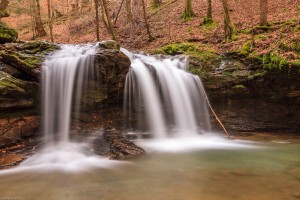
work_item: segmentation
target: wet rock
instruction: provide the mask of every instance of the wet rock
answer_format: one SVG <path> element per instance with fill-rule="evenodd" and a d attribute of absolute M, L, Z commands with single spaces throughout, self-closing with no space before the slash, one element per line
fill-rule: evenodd
<path fill-rule="evenodd" d="M 249 131 L 254 131 L 299 132 L 300 128 L 299 124 L 300 118 L 300 113 L 295 111 L 300 109 L 300 71 L 296 66 L 290 67 L 283 67 L 280 69 L 267 69 L 263 67 L 263 63 L 259 63 L 236 56 L 228 55 L 224 55 L 221 64 L 213 63 L 208 67 L 201 66 L 201 61 L 198 61 L 198 65 L 193 63 L 190 70 L 201 77 L 206 91 L 213 108 L 227 129 L 232 132 Z M 219 129 L 218 122 L 211 116 L 214 128 Z"/>
<path fill-rule="evenodd" d="M 104 130 L 103 138 L 107 143 L 109 147 L 111 156 L 109 157 L 112 159 L 121 160 L 138 157 L 144 154 L 145 154 L 145 150 L 135 144 L 124 137 L 123 137 L 121 133 L 114 129 L 110 128 Z"/>

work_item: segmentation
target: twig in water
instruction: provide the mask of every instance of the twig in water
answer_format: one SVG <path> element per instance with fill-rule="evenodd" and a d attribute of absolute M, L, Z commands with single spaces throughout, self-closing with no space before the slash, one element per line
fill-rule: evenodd
<path fill-rule="evenodd" d="M 214 115 L 216 119 L 223 129 L 227 137 L 230 138 L 230 137 L 225 127 L 222 123 L 221 121 L 214 111 L 208 99 L 207 95 L 206 94 L 205 98 L 209 107 Z"/>

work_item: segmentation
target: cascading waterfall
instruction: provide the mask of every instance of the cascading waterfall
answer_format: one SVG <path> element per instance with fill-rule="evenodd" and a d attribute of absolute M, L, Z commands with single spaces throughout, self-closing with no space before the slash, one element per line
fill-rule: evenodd
<path fill-rule="evenodd" d="M 123 48 L 122 50 L 131 60 L 131 68 L 126 78 L 125 91 L 125 100 L 124 104 L 125 112 L 129 119 L 134 115 L 138 115 L 138 113 L 145 113 L 147 119 L 143 119 L 149 122 L 148 126 L 155 138 L 165 138 L 171 136 L 194 136 L 201 132 L 206 132 L 211 130 L 208 110 L 205 98 L 205 92 L 200 78 L 187 72 L 188 61 L 187 57 L 169 58 L 160 59 L 153 56 L 149 56 L 138 54 L 133 54 Z"/>
<path fill-rule="evenodd" d="M 43 92 L 42 96 L 43 102 L 43 131 L 45 135 L 45 145 L 39 152 L 21 163 L 19 170 L 63 170 L 72 171 L 85 170 L 91 167 L 105 167 L 110 166 L 113 162 L 95 155 L 91 152 L 89 152 L 87 144 L 72 142 L 69 138 L 71 123 L 71 119 L 76 117 L 80 111 L 82 100 L 91 88 L 91 82 L 97 83 L 98 74 L 95 56 L 96 50 L 96 45 L 62 45 L 60 50 L 56 52 L 52 55 L 47 57 L 42 69 L 42 80 Z"/>
<path fill-rule="evenodd" d="M 95 46 L 91 45 L 63 45 L 60 50 L 47 58 L 42 69 L 43 101 L 43 124 L 45 136 L 45 143 L 54 142 L 67 142 L 69 138 L 71 113 L 72 111 L 73 103 L 75 106 L 74 111 L 79 112 L 83 86 L 88 78 L 94 78 L 88 76 L 94 76 L 94 73 L 89 73 L 98 68 L 94 68 L 95 62 L 94 56 L 95 52 Z"/>

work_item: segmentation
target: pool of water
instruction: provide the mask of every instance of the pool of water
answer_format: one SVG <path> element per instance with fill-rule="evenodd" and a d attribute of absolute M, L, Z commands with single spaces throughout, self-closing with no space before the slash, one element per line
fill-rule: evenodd
<path fill-rule="evenodd" d="M 34 199 L 53 200 L 91 200 L 95 199 L 108 200 L 202 200 L 231 200 L 235 199 L 242 200 L 285 200 L 300 199 L 300 144 L 248 143 L 239 143 L 231 142 L 232 148 L 223 145 L 218 141 L 215 146 L 203 148 L 193 148 L 183 151 L 170 151 L 162 150 L 149 143 L 143 144 L 150 153 L 141 158 L 102 167 L 92 167 L 88 170 L 78 171 L 50 170 L 32 170 L 18 171 L 7 173 L 3 170 L 0 174 L 0 199 L 7 199 L 30 200 Z"/>

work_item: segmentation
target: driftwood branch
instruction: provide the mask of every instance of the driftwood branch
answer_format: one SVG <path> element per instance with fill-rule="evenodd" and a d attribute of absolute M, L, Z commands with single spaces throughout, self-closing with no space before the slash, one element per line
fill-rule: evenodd
<path fill-rule="evenodd" d="M 205 98 L 210 109 L 214 115 L 216 119 L 220 125 L 223 129 L 225 133 L 228 138 L 230 137 L 225 127 L 215 112 L 212 107 L 208 99 L 207 95 L 206 94 Z"/>

